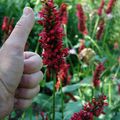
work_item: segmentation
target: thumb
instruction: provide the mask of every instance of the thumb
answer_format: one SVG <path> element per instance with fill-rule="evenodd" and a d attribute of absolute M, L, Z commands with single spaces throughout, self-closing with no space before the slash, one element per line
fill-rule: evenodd
<path fill-rule="evenodd" d="M 25 8 L 24 8 L 22 17 L 20 19 L 17 23 L 9 38 L 7 39 L 5 43 L 8 48 L 10 47 L 13 51 L 14 50 L 24 51 L 24 48 L 29 34 L 34 24 L 34 13 L 32 9 L 28 7 L 27 7 Z"/>

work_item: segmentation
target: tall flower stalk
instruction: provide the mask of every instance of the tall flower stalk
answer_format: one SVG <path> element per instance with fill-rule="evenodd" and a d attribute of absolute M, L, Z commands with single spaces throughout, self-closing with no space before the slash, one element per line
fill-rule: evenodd
<path fill-rule="evenodd" d="M 112 9 L 116 1 L 117 0 L 109 0 L 106 11 L 107 14 L 110 14 L 112 11 Z"/>
<path fill-rule="evenodd" d="M 86 20 L 83 9 L 81 4 L 77 4 L 76 9 L 77 7 L 77 11 L 78 23 L 78 29 L 83 35 L 87 35 L 88 33 L 88 31 L 86 25 Z"/>
<path fill-rule="evenodd" d="M 103 72 L 105 68 L 103 64 L 104 63 L 99 63 L 101 64 L 98 64 L 94 73 L 93 80 L 93 84 L 95 88 L 100 87 L 100 76 L 102 72 Z"/>
<path fill-rule="evenodd" d="M 8 25 L 9 19 L 6 15 L 3 19 L 2 27 L 2 31 L 3 31 L 7 32 L 8 30 Z"/>
<path fill-rule="evenodd" d="M 68 50 L 65 48 L 64 50 L 63 47 L 62 39 L 64 35 L 63 33 L 63 29 L 61 25 L 61 21 L 59 15 L 59 11 L 55 8 L 53 0 L 49 0 L 43 7 L 41 11 L 39 12 L 39 16 L 42 20 L 39 21 L 39 22 L 43 27 L 43 31 L 38 35 L 41 37 L 39 41 L 41 44 L 43 48 L 43 54 L 42 52 L 43 58 L 43 62 L 46 66 L 47 64 L 47 69 L 50 71 L 55 71 L 56 75 L 57 75 L 57 74 L 60 70 L 60 66 L 66 63 L 64 59 L 64 58 L 67 54 Z"/>
<path fill-rule="evenodd" d="M 62 3 L 60 7 L 60 16 L 62 24 L 65 24 L 66 25 L 68 21 L 68 17 L 67 8 L 67 4 L 63 3 Z"/>
<path fill-rule="evenodd" d="M 100 17 L 102 14 L 105 2 L 104 0 L 101 0 L 100 7 L 98 8 L 98 12 L 97 12 Z"/>
<path fill-rule="evenodd" d="M 11 33 L 14 27 L 14 18 L 10 19 L 9 17 L 5 16 L 4 15 L 2 26 L 2 30 L 4 34 L 2 41 L 2 43 L 4 43 Z"/>
<path fill-rule="evenodd" d="M 43 46 L 43 52 L 42 54 L 43 58 L 43 62 L 45 66 L 46 64 L 47 69 L 48 70 L 52 80 L 54 80 L 53 91 L 53 115 L 52 120 L 55 120 L 55 91 L 56 79 L 62 81 L 66 75 L 68 70 L 68 66 L 64 58 L 67 54 L 68 53 L 68 49 L 67 48 L 63 48 L 63 44 L 62 39 L 64 35 L 63 30 L 64 32 L 62 25 L 61 12 L 58 10 L 56 8 L 54 4 L 53 0 L 49 0 L 43 4 L 43 8 L 42 9 L 39 13 L 39 17 L 42 19 L 38 21 L 41 26 L 42 24 L 43 28 L 43 29 L 41 33 L 39 34 L 40 38 L 39 43 L 40 41 L 42 48 Z M 65 68 L 66 72 L 63 73 L 63 72 Z M 63 74 L 60 74 L 61 73 Z"/>

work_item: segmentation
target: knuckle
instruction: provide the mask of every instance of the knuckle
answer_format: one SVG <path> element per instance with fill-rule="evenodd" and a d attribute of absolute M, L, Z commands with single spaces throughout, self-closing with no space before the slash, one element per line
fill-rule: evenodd
<path fill-rule="evenodd" d="M 18 21 L 15 27 L 20 28 L 24 27 L 23 26 L 21 21 Z"/>
<path fill-rule="evenodd" d="M 41 68 L 43 66 L 43 62 L 41 56 L 40 58 L 40 54 L 39 56 L 36 52 L 35 54 L 36 58 L 36 61 L 37 59 Z"/>
<path fill-rule="evenodd" d="M 17 99 L 17 102 L 15 103 L 15 107 L 19 109 L 23 109 L 27 108 L 32 104 L 32 100 L 30 98 L 29 100 L 25 99 Z"/>
<path fill-rule="evenodd" d="M 27 108 L 32 104 L 32 100 L 26 100 L 25 102 L 24 100 L 22 104 L 21 102 L 21 107 L 22 109 Z"/>
<path fill-rule="evenodd" d="M 20 29 L 24 31 L 28 30 L 26 28 L 25 20 L 24 17 L 21 17 L 21 18 L 17 23 L 15 27 L 16 28 Z"/>

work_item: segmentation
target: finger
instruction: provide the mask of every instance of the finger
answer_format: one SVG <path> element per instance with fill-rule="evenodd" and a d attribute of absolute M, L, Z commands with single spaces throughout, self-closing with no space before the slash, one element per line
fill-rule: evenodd
<path fill-rule="evenodd" d="M 39 92 L 40 90 L 40 86 L 39 85 L 36 87 L 31 89 L 21 88 L 17 88 L 15 95 L 16 98 L 27 99 L 31 99 L 35 97 Z"/>
<path fill-rule="evenodd" d="M 20 88 L 33 88 L 39 84 L 39 83 L 43 78 L 43 73 L 41 71 L 31 74 L 24 74 L 22 77 L 21 81 L 19 85 Z"/>
<path fill-rule="evenodd" d="M 24 109 L 29 107 L 32 103 L 32 99 L 19 99 L 15 98 L 15 102 L 14 107 L 18 109 Z"/>
<path fill-rule="evenodd" d="M 42 59 L 41 58 L 38 54 L 30 52 L 26 52 L 24 53 L 26 58 L 25 57 L 24 64 L 24 72 L 25 74 L 29 74 L 34 73 L 38 71 L 42 68 L 43 62 L 42 64 Z"/>
<path fill-rule="evenodd" d="M 10 36 L 5 43 L 5 45 L 11 47 L 9 48 L 13 50 L 13 49 L 18 51 L 19 50 L 25 51 L 24 50 L 25 44 L 27 40 L 29 34 L 34 24 L 34 13 L 32 9 L 28 7 L 26 7 L 23 12 L 23 15 L 22 16 L 16 25 Z"/>

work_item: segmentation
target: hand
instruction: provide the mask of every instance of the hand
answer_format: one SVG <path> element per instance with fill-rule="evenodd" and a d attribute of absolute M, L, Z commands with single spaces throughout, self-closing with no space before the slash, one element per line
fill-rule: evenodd
<path fill-rule="evenodd" d="M 28 107 L 31 103 L 32 102 L 32 98 L 36 96 L 40 89 L 39 86 L 39 81 L 40 79 L 41 81 L 43 76 L 41 71 L 40 70 L 42 66 L 42 61 L 39 55 L 36 54 L 32 52 L 24 52 L 25 43 L 26 43 L 28 36 L 34 24 L 34 14 L 31 8 L 25 8 L 22 16 L 15 27 L 15 28 L 0 50 L 0 118 L 2 118 L 9 114 L 13 109 L 13 107 L 20 108 L 20 109 Z"/>

